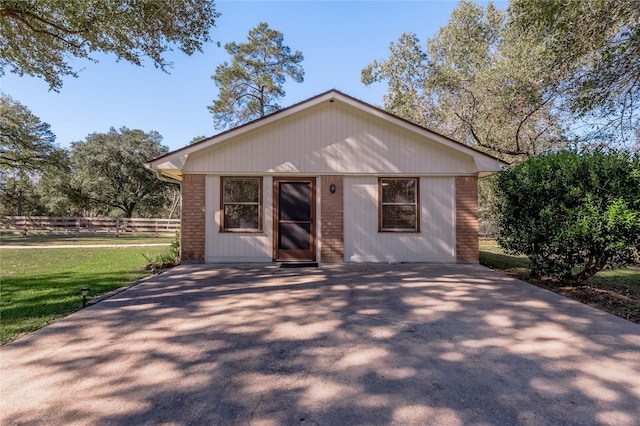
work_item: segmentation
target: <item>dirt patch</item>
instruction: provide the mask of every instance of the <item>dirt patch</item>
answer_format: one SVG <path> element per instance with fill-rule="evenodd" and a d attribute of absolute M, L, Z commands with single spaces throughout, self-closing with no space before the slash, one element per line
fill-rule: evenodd
<path fill-rule="evenodd" d="M 528 282 L 532 284 L 604 311 L 635 323 L 640 324 L 640 295 L 635 294 L 629 290 L 624 288 L 620 288 L 615 290 L 589 285 L 566 285 L 556 280 L 540 280 L 532 279 L 529 274 L 521 269 L 505 269 L 503 272 L 518 279 Z"/>
<path fill-rule="evenodd" d="M 604 311 L 636 323 L 640 324 L 640 299 L 631 295 L 604 289 L 589 287 L 591 286 L 568 286 L 552 288 L 550 289 L 557 293 L 597 308 Z"/>

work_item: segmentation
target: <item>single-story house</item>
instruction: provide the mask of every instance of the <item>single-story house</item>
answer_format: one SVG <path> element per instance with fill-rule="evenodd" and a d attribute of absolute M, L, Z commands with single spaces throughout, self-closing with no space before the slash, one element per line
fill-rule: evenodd
<path fill-rule="evenodd" d="M 293 106 L 156 158 L 147 164 L 158 176 L 181 184 L 182 198 L 181 247 L 183 261 L 215 263 L 224 262 L 276 262 L 299 261 L 328 262 L 478 262 L 478 244 L 477 179 L 500 170 L 507 163 L 335 90 L 331 90 Z"/>

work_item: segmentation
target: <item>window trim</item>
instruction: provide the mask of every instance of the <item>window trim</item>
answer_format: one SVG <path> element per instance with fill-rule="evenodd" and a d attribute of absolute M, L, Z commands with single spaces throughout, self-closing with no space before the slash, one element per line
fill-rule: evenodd
<path fill-rule="evenodd" d="M 378 233 L 420 233 L 420 177 L 379 177 L 378 180 Z M 392 180 L 401 180 L 405 181 L 414 180 L 416 183 L 414 204 L 407 203 L 401 205 L 413 205 L 416 210 L 416 223 L 414 228 L 383 228 L 383 205 L 390 205 L 388 204 L 383 204 L 382 199 L 382 187 L 383 181 L 389 181 Z"/>
<path fill-rule="evenodd" d="M 219 233 L 263 233 L 263 176 L 220 176 L 220 226 Z M 225 205 L 232 204 L 254 205 L 257 203 L 225 203 L 224 196 L 224 185 L 226 179 L 247 179 L 258 180 L 259 187 L 258 212 L 258 228 L 226 228 L 225 221 Z"/>

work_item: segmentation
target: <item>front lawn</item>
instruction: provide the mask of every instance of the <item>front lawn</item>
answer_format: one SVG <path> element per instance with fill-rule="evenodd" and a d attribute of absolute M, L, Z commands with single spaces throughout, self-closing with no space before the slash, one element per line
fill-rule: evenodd
<path fill-rule="evenodd" d="M 634 322 L 640 324 L 640 267 L 632 267 L 623 269 L 607 270 L 602 271 L 579 286 L 571 285 L 565 285 L 551 281 L 529 279 L 528 258 L 521 256 L 505 255 L 494 239 L 480 238 L 480 264 L 498 270 L 515 277 L 571 298 Z"/>
<path fill-rule="evenodd" d="M 167 236 L 156 237 L 152 236 L 126 234 L 122 233 L 117 237 L 115 233 L 107 234 L 92 234 L 88 233 L 82 234 L 66 233 L 68 234 L 50 233 L 45 231 L 35 232 L 31 232 L 24 236 L 18 232 L 2 230 L 0 233 L 0 246 L 7 245 L 27 246 L 34 245 L 108 245 L 135 244 L 156 244 L 165 243 L 168 245 L 175 237 Z"/>
<path fill-rule="evenodd" d="M 94 297 L 131 283 L 149 274 L 144 268 L 146 261 L 142 254 L 153 255 L 168 251 L 166 247 L 132 247 L 128 248 L 106 248 L 84 249 L 73 248 L 49 249 L 4 249 L 0 251 L 0 342 L 4 344 L 50 323 L 81 308 L 83 302 L 78 292 L 81 287 L 91 288 L 90 297 Z"/>

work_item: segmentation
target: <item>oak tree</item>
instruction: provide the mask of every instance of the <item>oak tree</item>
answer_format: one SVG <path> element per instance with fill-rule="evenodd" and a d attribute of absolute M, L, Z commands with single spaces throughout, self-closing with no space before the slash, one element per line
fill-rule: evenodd
<path fill-rule="evenodd" d="M 167 183 L 160 181 L 153 172 L 145 168 L 144 164 L 151 159 L 166 153 L 168 149 L 161 144 L 162 137 L 155 131 L 147 132 L 123 127 L 118 130 L 111 128 L 108 133 L 92 133 L 85 140 L 71 143 L 71 176 L 66 190 L 71 198 L 84 206 L 84 210 L 94 207 L 104 210 L 105 206 L 118 209 L 127 217 L 132 217 L 134 213 L 149 212 L 160 209 L 165 202 L 164 194 Z"/>
<path fill-rule="evenodd" d="M 424 50 L 416 34 L 403 34 L 396 43 L 391 43 L 389 57 L 380 61 L 375 61 L 362 70 L 362 82 L 367 85 L 379 82 L 388 83 L 388 92 L 384 99 L 384 107 L 389 111 L 455 139 L 509 160 L 524 158 L 567 143 L 566 125 L 563 120 L 564 112 L 557 108 L 559 95 L 557 82 L 543 51 L 529 40 L 524 38 L 507 27 L 507 14 L 490 3 L 485 7 L 463 0 L 452 13 L 449 22 L 428 40 Z"/>
<path fill-rule="evenodd" d="M 640 125 L 640 25 L 640 0 L 544 0 L 512 0 L 509 5 L 509 24 L 514 31 L 531 40 L 543 49 L 555 72 L 561 74 L 565 104 L 584 122 L 588 123 L 595 132 L 586 131 L 587 137 L 600 139 L 606 135 L 611 140 L 633 145 L 634 140 L 640 144 L 640 134 L 636 133 Z"/>
<path fill-rule="evenodd" d="M 0 169 L 4 172 L 13 172 L 14 174 L 31 175 L 49 168 L 58 166 L 63 156 L 63 151 L 55 143 L 55 137 L 48 123 L 42 121 L 25 106 L 8 95 L 0 94 Z"/>
<path fill-rule="evenodd" d="M 0 210 L 1 214 L 16 215 L 43 213 L 36 199 L 37 195 L 34 191 L 34 184 L 43 173 L 50 172 L 63 168 L 66 157 L 66 151 L 58 147 L 55 141 L 55 137 L 48 123 L 42 121 L 36 116 L 24 105 L 6 94 L 0 94 L 0 195 L 1 203 Z"/>
<path fill-rule="evenodd" d="M 116 55 L 117 60 L 124 60 L 140 66 L 145 57 L 150 59 L 156 67 L 166 71 L 171 64 L 162 56 L 175 46 L 188 55 L 201 50 L 203 43 L 211 41 L 210 31 L 219 15 L 212 0 L 161 0 L 128 2 L 107 0 L 0 0 L 0 77 L 7 69 L 20 75 L 29 75 L 43 78 L 53 90 L 60 90 L 63 76 L 78 76 L 72 62 L 73 58 L 92 59 L 92 53 L 99 52 Z"/>

